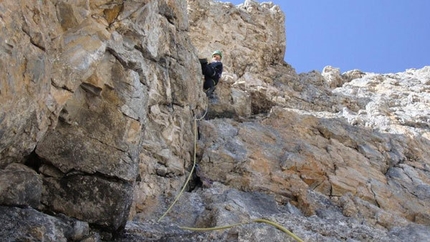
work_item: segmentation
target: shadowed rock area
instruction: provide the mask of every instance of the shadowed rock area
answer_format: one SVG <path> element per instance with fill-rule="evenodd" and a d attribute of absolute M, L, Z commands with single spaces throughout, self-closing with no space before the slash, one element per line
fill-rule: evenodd
<path fill-rule="evenodd" d="M 0 236 L 5 241 L 271 241 L 297 241 L 272 223 L 285 228 L 304 241 L 429 241 L 430 234 L 430 67 L 419 67 L 402 72 L 379 74 L 352 70 L 342 73 L 338 68 L 330 66 L 307 73 L 296 73 L 293 67 L 284 61 L 286 45 L 285 16 L 277 5 L 249 0 L 240 5 L 206 0 L 171 1 L 164 0 L 30 1 L 19 0 L 0 3 L 0 79 L 0 224 Z M 215 48 L 223 51 L 224 72 L 213 98 L 207 99 L 202 90 L 203 82 L 198 58 L 209 57 Z M 190 228 L 229 227 L 211 231 L 195 231 Z"/>

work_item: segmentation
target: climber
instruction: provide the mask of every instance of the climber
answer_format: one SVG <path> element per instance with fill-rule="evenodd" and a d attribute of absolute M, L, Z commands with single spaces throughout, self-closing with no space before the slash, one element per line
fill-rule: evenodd
<path fill-rule="evenodd" d="M 222 52 L 219 50 L 217 50 L 212 53 L 212 60 L 209 64 L 206 58 L 200 59 L 199 60 L 201 64 L 202 72 L 204 76 L 204 83 L 203 88 L 207 96 L 207 97 L 212 98 L 214 90 L 220 79 L 223 71 L 223 65 L 221 61 L 222 57 Z"/>

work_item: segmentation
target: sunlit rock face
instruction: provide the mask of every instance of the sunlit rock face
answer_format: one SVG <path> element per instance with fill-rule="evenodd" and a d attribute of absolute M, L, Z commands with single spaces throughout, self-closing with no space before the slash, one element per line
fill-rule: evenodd
<path fill-rule="evenodd" d="M 277 5 L 249 0 L 240 5 L 206 0 L 162 1 L 3 1 L 0 5 L 0 64 L 3 71 L 0 75 L 0 221 L 7 225 L 0 229 L 1 238 L 64 241 L 293 241 L 292 237 L 267 224 L 250 222 L 263 217 L 288 229 L 305 241 L 342 241 L 346 238 L 358 241 L 425 241 L 430 239 L 430 134 L 429 129 L 430 111 L 430 67 L 383 74 L 353 70 L 342 73 L 337 67 L 327 66 L 323 70 L 297 74 L 292 66 L 284 62 L 286 47 L 285 16 Z M 209 58 L 214 49 L 223 51 L 224 72 L 213 98 L 207 99 L 202 91 L 203 80 L 198 57 Z M 250 224 L 219 231 L 193 232 L 180 227 L 215 227 L 242 222 Z M 179 199 L 174 199 L 188 180 Z M 175 200 L 174 206 L 165 213 Z"/>
<path fill-rule="evenodd" d="M 49 213 L 60 213 L 86 222 L 99 228 L 114 231 L 121 231 L 129 217 L 133 202 L 139 203 L 140 199 L 135 199 L 135 188 L 142 186 L 138 180 L 145 184 L 149 175 L 159 167 L 166 171 L 158 177 L 179 177 L 163 181 L 155 191 L 166 190 L 170 183 L 178 184 L 185 171 L 185 164 L 190 164 L 191 160 L 193 133 L 192 124 L 194 113 L 202 110 L 205 102 L 203 92 L 195 87 L 202 84 L 197 56 L 187 34 L 188 22 L 185 2 L 154 1 L 5 1 L 0 4 L 1 14 L 1 77 L 0 142 L 1 192 L 3 205 L 30 206 Z M 144 170 L 147 165 L 152 170 Z"/>

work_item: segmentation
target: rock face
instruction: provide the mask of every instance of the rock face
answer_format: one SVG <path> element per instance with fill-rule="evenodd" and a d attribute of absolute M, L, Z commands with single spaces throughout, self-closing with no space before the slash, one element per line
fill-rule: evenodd
<path fill-rule="evenodd" d="M 2 204 L 12 206 L 28 205 L 49 213 L 59 213 L 76 218 L 103 229 L 117 231 L 125 226 L 133 202 L 135 188 L 140 186 L 136 179 L 145 179 L 152 171 L 145 170 L 145 166 L 158 166 L 166 172 L 159 177 L 181 176 L 170 180 L 179 183 L 191 158 L 193 133 L 191 128 L 194 112 L 199 112 L 204 101 L 202 92 L 194 87 L 200 83 L 198 60 L 186 31 L 188 24 L 185 2 L 155 1 L 57 1 L 53 2 L 15 1 L 5 1 L 0 4 L 2 29 L 1 36 L 1 92 L 0 131 L 1 135 L 0 154 Z"/>
<path fill-rule="evenodd" d="M 283 60 L 286 46 L 285 17 L 277 5 L 247 0 L 241 5 L 204 0 L 160 1 L 61 1 L 4 1 L 0 3 L 0 64 L 3 71 L 0 75 L 0 222 L 6 225 L 0 231 L 0 236 L 8 241 L 25 240 L 36 241 L 295 241 L 292 237 L 270 225 L 253 221 L 264 218 L 286 228 L 305 241 L 425 241 L 430 239 L 430 126 L 430 67 L 389 74 L 365 73 L 355 69 L 341 74 L 338 68 L 327 66 L 324 70 L 298 74 Z M 198 57 L 207 57 L 215 48 L 223 51 L 224 74 L 212 100 L 207 100 L 201 88 L 203 83 Z M 242 223 L 229 229 L 208 232 L 194 232 L 187 227 L 207 228 Z M 190 176 L 190 180 L 172 208 L 165 213 Z"/>

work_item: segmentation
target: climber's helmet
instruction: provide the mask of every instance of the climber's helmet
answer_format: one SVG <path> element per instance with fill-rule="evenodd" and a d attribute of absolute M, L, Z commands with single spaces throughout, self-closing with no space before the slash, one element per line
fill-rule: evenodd
<path fill-rule="evenodd" d="M 219 50 L 217 50 L 212 53 L 212 57 L 215 55 L 219 55 L 221 60 L 222 58 L 222 52 Z"/>

